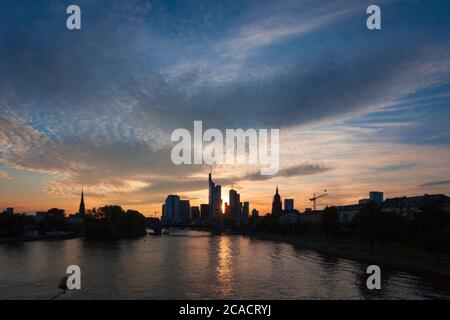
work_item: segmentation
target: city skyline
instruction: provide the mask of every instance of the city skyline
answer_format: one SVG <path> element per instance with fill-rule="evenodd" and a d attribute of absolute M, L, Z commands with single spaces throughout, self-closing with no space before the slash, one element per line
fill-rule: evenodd
<path fill-rule="evenodd" d="M 43 0 L 37 5 L 26 1 L 10 3 L 2 12 L 0 23 L 2 46 L 0 55 L 0 208 L 13 207 L 19 212 L 35 212 L 58 206 L 73 214 L 78 210 L 80 191 L 84 187 L 86 209 L 111 204 L 136 209 L 149 216 L 159 210 L 167 194 L 176 194 L 196 205 L 208 202 L 206 175 L 211 169 L 205 165 L 174 165 L 170 159 L 170 132 L 176 128 L 190 128 L 195 120 L 202 120 L 206 128 L 280 128 L 280 170 L 274 177 L 262 177 L 254 165 L 222 165 L 213 167 L 215 182 L 222 186 L 222 202 L 229 202 L 227 190 L 233 185 L 262 214 L 271 211 L 274 186 L 279 185 L 283 198 L 294 199 L 297 209 L 312 207 L 310 198 L 326 189 L 329 194 L 317 206 L 350 204 L 367 197 L 368 191 L 381 190 L 389 197 L 450 193 L 450 133 L 448 126 L 450 95 L 450 40 L 445 32 L 450 26 L 447 15 L 450 4 L 400 1 L 379 1 L 383 14 L 383 30 L 371 31 L 366 28 L 366 7 L 371 2 L 359 1 L 280 2 L 259 1 L 216 3 L 193 2 L 177 4 L 139 0 L 118 1 L 113 5 L 78 0 L 83 14 L 83 28 L 78 32 L 69 32 L 65 26 L 66 7 L 49 0 Z"/>
<path fill-rule="evenodd" d="M 242 201 L 241 194 L 237 192 L 233 184 L 229 188 L 229 196 L 221 194 L 222 186 L 215 183 L 212 179 L 211 171 L 208 175 L 208 186 L 207 191 L 208 195 L 206 203 L 196 202 L 191 203 L 189 199 L 184 199 L 175 193 L 168 194 L 162 205 L 162 210 L 153 212 L 146 215 L 149 217 L 156 217 L 163 221 L 169 218 L 174 219 L 176 215 L 178 220 L 178 210 L 174 207 L 182 206 L 183 215 L 189 220 L 193 218 L 191 208 L 198 212 L 198 218 L 211 221 L 224 217 L 233 218 L 239 221 L 242 217 L 243 209 L 247 220 L 252 212 L 256 212 L 259 216 L 272 215 L 279 217 L 287 213 L 293 212 L 297 214 L 303 214 L 316 213 L 317 201 L 330 194 L 326 190 L 321 194 L 309 199 L 310 207 L 301 208 L 294 205 L 296 199 L 284 197 L 280 194 L 278 185 L 277 184 L 273 196 L 266 197 L 271 200 L 271 208 L 267 211 L 260 211 L 255 207 L 251 207 L 251 199 L 244 197 L 247 201 Z M 320 204 L 317 208 L 317 213 L 323 212 L 326 207 L 335 207 L 339 210 L 347 210 L 347 207 L 361 206 L 373 201 L 379 205 L 385 202 L 383 191 L 369 191 L 366 195 L 350 203 L 342 204 Z M 432 194 L 427 193 L 418 195 L 389 196 L 385 198 L 388 202 L 402 201 L 406 199 L 421 198 L 425 197 L 448 198 L 447 194 Z M 84 187 L 82 188 L 79 200 L 78 211 L 71 212 L 61 208 L 68 215 L 79 215 L 84 216 L 91 210 L 95 210 L 99 207 L 92 207 L 86 210 L 85 203 Z M 18 213 L 28 213 L 15 211 L 15 207 L 4 207 L 3 212 Z M 214 210 L 216 200 L 221 204 L 220 209 Z M 44 209 L 29 213 L 44 213 L 50 208 Z M 207 208 L 207 216 L 204 215 L 204 207 Z M 166 209 L 169 207 L 168 203 L 170 203 L 171 210 Z M 214 190 L 219 189 L 218 195 Z M 103 206 L 115 205 L 110 203 Z M 354 207 L 349 210 L 354 211 Z"/>

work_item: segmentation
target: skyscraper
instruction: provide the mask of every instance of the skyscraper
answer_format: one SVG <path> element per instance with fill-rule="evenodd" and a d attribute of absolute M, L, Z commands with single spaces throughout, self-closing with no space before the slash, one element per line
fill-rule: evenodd
<path fill-rule="evenodd" d="M 168 195 L 165 201 L 164 211 L 164 215 L 162 220 L 166 223 L 176 223 L 176 217 L 179 216 L 179 210 L 180 206 L 179 201 L 180 203 L 180 197 L 177 195 Z"/>
<path fill-rule="evenodd" d="M 249 202 L 243 202 L 242 211 L 241 217 L 242 217 L 241 221 L 243 222 L 247 222 L 249 217 Z"/>
<path fill-rule="evenodd" d="M 81 199 L 79 207 L 79 215 L 84 216 L 85 216 L 86 213 L 85 210 L 84 195 L 84 191 L 82 187 Z"/>
<path fill-rule="evenodd" d="M 180 200 L 179 203 L 179 209 L 178 214 L 175 218 L 175 222 L 178 224 L 183 223 L 188 223 L 188 222 L 190 219 L 190 210 L 191 212 L 190 201 L 188 200 Z"/>
<path fill-rule="evenodd" d="M 224 214 L 225 216 L 229 216 L 230 214 L 230 209 L 228 203 L 225 202 L 224 207 Z"/>
<path fill-rule="evenodd" d="M 230 189 L 229 194 L 229 206 L 230 216 L 237 221 L 241 220 L 240 219 L 241 211 L 240 199 L 240 195 L 236 190 L 232 189 Z"/>
<path fill-rule="evenodd" d="M 198 206 L 192 206 L 191 209 L 191 220 L 196 221 L 198 221 L 200 218 L 200 207 Z"/>
<path fill-rule="evenodd" d="M 210 218 L 210 205 L 208 204 L 202 204 L 200 205 L 200 209 L 201 219 L 204 220 L 209 220 Z"/>
<path fill-rule="evenodd" d="M 281 198 L 278 191 L 278 185 L 276 189 L 276 193 L 274 196 L 272 204 L 272 215 L 278 217 L 282 215 L 282 205 Z"/>
<path fill-rule="evenodd" d="M 209 187 L 209 202 L 211 218 L 213 219 L 217 217 L 220 217 L 222 213 L 222 205 L 221 190 L 221 186 L 214 183 L 212 179 L 212 175 L 213 174 L 209 173 L 209 181 L 208 179 Z"/>

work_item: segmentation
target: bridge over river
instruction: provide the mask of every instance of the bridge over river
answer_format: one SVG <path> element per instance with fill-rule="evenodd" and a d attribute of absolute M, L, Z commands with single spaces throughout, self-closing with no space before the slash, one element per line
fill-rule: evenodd
<path fill-rule="evenodd" d="M 177 228 L 186 229 L 199 230 L 203 230 L 210 231 L 216 233 L 220 233 L 224 231 L 224 227 L 219 225 L 209 224 L 170 224 L 164 223 L 158 218 L 147 217 L 146 220 L 147 224 L 147 228 L 152 229 L 155 235 L 161 235 L 163 229 Z"/>

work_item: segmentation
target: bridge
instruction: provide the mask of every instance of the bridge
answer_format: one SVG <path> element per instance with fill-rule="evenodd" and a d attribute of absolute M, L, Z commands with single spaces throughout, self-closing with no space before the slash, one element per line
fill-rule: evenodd
<path fill-rule="evenodd" d="M 208 224 L 203 225 L 193 224 L 187 224 L 183 223 L 179 224 L 172 224 L 164 223 L 157 218 L 147 217 L 146 220 L 147 224 L 147 228 L 152 229 L 155 235 L 161 235 L 163 229 L 178 228 L 184 229 L 201 230 L 206 230 L 214 232 L 218 232 L 222 231 L 222 226 L 218 225 Z"/>

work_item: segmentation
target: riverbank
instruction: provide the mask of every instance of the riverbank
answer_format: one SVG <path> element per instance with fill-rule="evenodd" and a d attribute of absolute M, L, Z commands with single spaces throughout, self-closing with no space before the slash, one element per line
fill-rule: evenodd
<path fill-rule="evenodd" d="M 385 255 L 375 252 L 375 253 L 356 250 L 338 244 L 328 243 L 317 243 L 305 241 L 291 236 L 285 236 L 273 234 L 254 233 L 250 233 L 246 236 L 262 239 L 284 242 L 307 249 L 321 252 L 341 257 L 377 265 L 392 267 L 411 272 L 428 273 L 436 275 L 443 276 L 450 278 L 450 265 L 448 264 L 434 262 L 420 261 L 398 257 Z"/>

